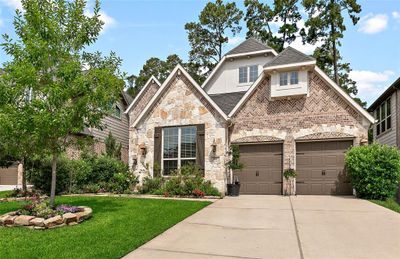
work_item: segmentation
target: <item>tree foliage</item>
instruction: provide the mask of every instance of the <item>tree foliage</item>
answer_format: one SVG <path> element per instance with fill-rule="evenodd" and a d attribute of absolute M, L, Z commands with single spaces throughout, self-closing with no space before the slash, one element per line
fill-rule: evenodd
<path fill-rule="evenodd" d="M 129 86 L 128 90 L 129 94 L 135 97 L 150 78 L 154 75 L 162 84 L 169 75 L 178 64 L 182 65 L 188 72 L 197 82 L 201 84 L 205 79 L 204 75 L 201 74 L 199 67 L 192 63 L 185 63 L 177 54 L 172 54 L 167 57 L 165 61 L 155 57 L 148 59 L 145 63 L 137 76 L 135 75 L 128 77 L 128 82 Z"/>
<path fill-rule="evenodd" d="M 258 0 L 245 0 L 245 5 L 247 9 L 245 19 L 248 30 L 247 37 L 253 37 L 267 43 L 267 44 L 278 52 L 282 51 L 284 49 L 284 45 L 292 43 L 297 38 L 300 29 L 297 24 L 302 18 L 298 8 L 298 4 L 299 0 L 274 0 L 272 7 L 267 3 L 262 3 Z"/>
<path fill-rule="evenodd" d="M 188 38 L 191 49 L 189 53 L 189 62 L 196 64 L 210 72 L 222 58 L 223 54 L 223 48 L 224 44 L 228 43 L 228 33 L 234 36 L 241 31 L 240 21 L 243 16 L 243 12 L 237 8 L 235 2 L 229 2 L 225 4 L 222 0 L 217 0 L 214 2 L 209 2 L 200 13 L 198 22 L 190 22 L 185 25 L 185 28 L 188 34 Z"/>
<path fill-rule="evenodd" d="M 113 158 L 120 159 L 121 159 L 121 150 L 122 146 L 121 143 L 117 143 L 117 141 L 112 134 L 111 131 L 110 131 L 106 139 L 105 138 L 106 155 Z"/>
<path fill-rule="evenodd" d="M 119 70 L 121 60 L 113 53 L 103 58 L 100 52 L 92 53 L 85 52 L 85 48 L 95 42 L 103 26 L 103 22 L 99 19 L 100 3 L 96 0 L 92 16 L 85 15 L 86 1 L 82 0 L 69 1 L 65 0 L 54 1 L 50 0 L 37 1 L 33 0 L 22 0 L 23 12 L 17 10 L 14 20 L 15 31 L 17 39 L 13 40 L 9 35 L 4 35 L 3 49 L 13 59 L 4 64 L 5 77 L 7 81 L 6 85 L 14 94 L 11 103 L 18 104 L 20 100 L 26 97 L 26 92 L 30 91 L 31 99 L 28 112 L 18 113 L 16 117 L 25 116 L 24 120 L 33 122 L 28 129 L 33 140 L 37 140 L 36 146 L 52 154 L 52 177 L 51 200 L 54 204 L 57 161 L 60 153 L 73 142 L 71 135 L 82 132 L 87 127 L 100 127 L 102 118 L 110 113 L 109 104 L 117 101 L 124 86 Z"/>
<path fill-rule="evenodd" d="M 322 69 L 339 85 L 348 93 L 355 95 L 357 94 L 356 82 L 347 77 L 351 70 L 349 63 L 341 63 L 342 57 L 339 51 L 343 34 L 346 29 L 344 19 L 345 12 L 349 16 L 354 26 L 358 23 L 359 19 L 358 15 L 361 11 L 361 7 L 356 0 L 303 0 L 303 5 L 308 15 L 305 25 L 307 29 L 303 28 L 301 32 L 303 37 L 303 41 L 312 44 L 319 42 L 323 42 L 322 46 L 317 48 L 314 53 L 314 56 L 317 60 L 317 65 Z"/>

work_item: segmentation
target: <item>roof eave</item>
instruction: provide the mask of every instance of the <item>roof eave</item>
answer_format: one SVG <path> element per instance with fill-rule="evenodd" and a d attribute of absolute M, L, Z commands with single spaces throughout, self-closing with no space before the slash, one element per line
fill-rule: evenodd
<path fill-rule="evenodd" d="M 314 66 L 316 65 L 316 61 L 314 60 L 312 61 L 302 62 L 286 64 L 283 65 L 271 66 L 264 67 L 264 71 L 278 70 L 281 69 L 297 67 L 302 66 Z"/>
<path fill-rule="evenodd" d="M 376 99 L 370 106 L 367 110 L 370 112 L 372 112 L 384 101 L 392 95 L 394 91 L 400 88 L 400 77 L 392 84 Z"/>

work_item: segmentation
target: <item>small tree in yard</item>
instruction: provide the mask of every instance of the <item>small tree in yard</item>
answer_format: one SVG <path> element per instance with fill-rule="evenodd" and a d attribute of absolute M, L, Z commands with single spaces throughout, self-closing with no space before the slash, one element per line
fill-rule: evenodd
<path fill-rule="evenodd" d="M 103 22 L 99 19 L 100 3 L 96 1 L 92 17 L 85 16 L 86 1 L 82 0 L 69 1 L 65 0 L 22 0 L 23 12 L 17 10 L 14 20 L 15 31 L 18 39 L 13 41 L 8 35 L 3 35 L 5 41 L 2 45 L 5 52 L 12 57 L 12 61 L 4 63 L 4 71 L 8 80 L 6 87 L 13 88 L 18 95 L 14 98 L 23 98 L 22 93 L 29 91 L 31 99 L 29 112 L 16 115 L 25 116 L 32 123 L 29 128 L 30 136 L 36 141 L 34 145 L 50 153 L 52 157 L 52 178 L 50 203 L 54 207 L 57 165 L 57 161 L 60 155 L 73 141 L 72 134 L 80 133 L 87 127 L 101 127 L 101 119 L 110 112 L 109 104 L 116 102 L 124 85 L 119 69 L 121 61 L 113 52 L 107 57 L 103 57 L 97 52 L 93 54 L 84 51 L 86 47 L 95 42 L 102 28 Z"/>
<path fill-rule="evenodd" d="M 353 147 L 346 155 L 346 164 L 351 182 L 356 191 L 358 197 L 369 199 L 376 199 L 383 200 L 390 197 L 394 197 L 400 181 L 400 153 L 397 148 L 384 145 L 373 144 L 369 146 L 365 146 Z"/>

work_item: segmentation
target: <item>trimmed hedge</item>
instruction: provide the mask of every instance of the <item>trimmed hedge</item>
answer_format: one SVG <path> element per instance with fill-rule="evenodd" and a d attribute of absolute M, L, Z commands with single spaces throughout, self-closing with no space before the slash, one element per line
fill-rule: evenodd
<path fill-rule="evenodd" d="M 354 147 L 346 153 L 346 164 L 351 182 L 356 191 L 357 196 L 361 198 L 383 200 L 394 197 L 400 181 L 400 151 L 396 148 L 378 144 L 374 144 L 367 146 L 362 146 Z"/>

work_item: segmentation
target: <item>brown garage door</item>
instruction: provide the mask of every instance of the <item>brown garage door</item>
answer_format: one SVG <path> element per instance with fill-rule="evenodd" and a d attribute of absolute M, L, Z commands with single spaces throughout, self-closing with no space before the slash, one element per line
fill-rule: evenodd
<path fill-rule="evenodd" d="M 297 194 L 330 195 L 352 195 L 352 189 L 346 173 L 344 160 L 346 150 L 352 145 L 353 141 L 348 141 L 311 142 L 301 143 L 297 143 L 297 156 L 296 158 L 297 164 L 296 168 L 298 173 L 296 180 L 296 190 Z"/>
<path fill-rule="evenodd" d="M 281 194 L 282 186 L 282 144 L 256 144 L 252 145 L 240 145 L 240 159 L 244 166 L 243 170 L 236 170 L 234 173 L 234 177 L 238 177 L 241 184 L 240 194 Z"/>
<path fill-rule="evenodd" d="M 16 166 L 12 166 L 8 168 L 0 168 L 0 185 L 17 185 L 18 175 L 18 171 Z"/>

